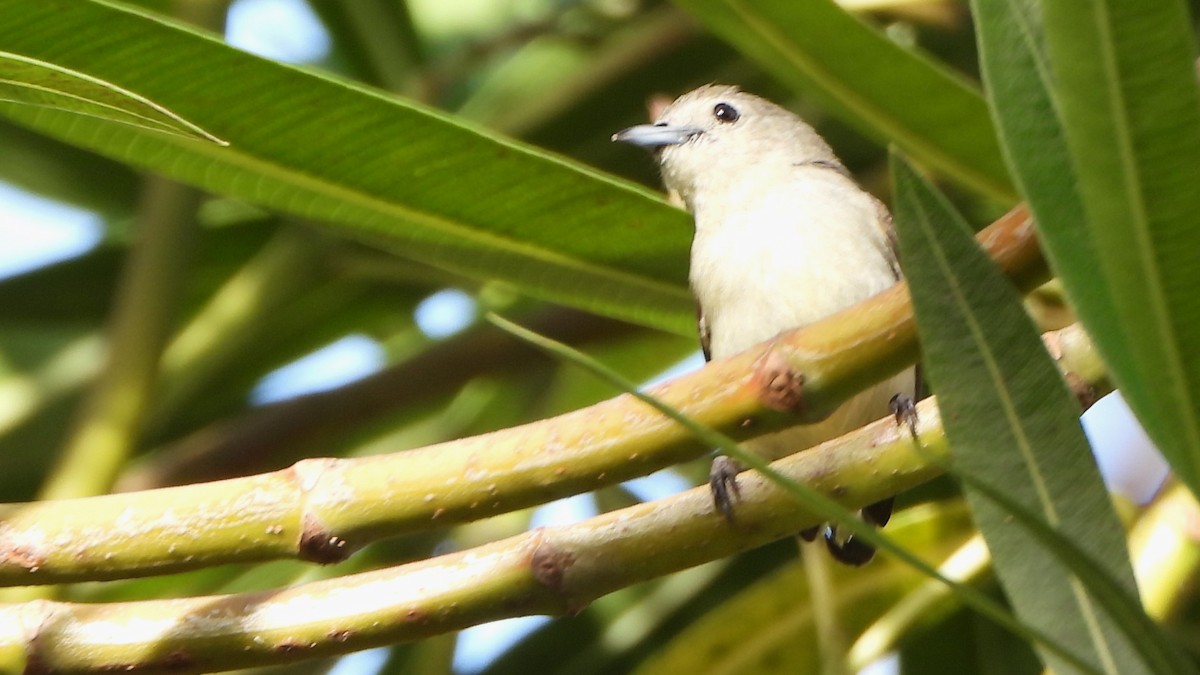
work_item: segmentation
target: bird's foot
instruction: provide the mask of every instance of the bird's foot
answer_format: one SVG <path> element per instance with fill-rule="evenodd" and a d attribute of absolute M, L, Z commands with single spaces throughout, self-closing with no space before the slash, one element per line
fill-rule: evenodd
<path fill-rule="evenodd" d="M 734 502 L 740 499 L 740 494 L 737 482 L 737 474 L 744 470 L 740 463 L 729 457 L 722 455 L 714 458 L 710 468 L 710 488 L 715 507 L 722 513 L 727 521 L 732 524 L 734 520 Z"/>
<path fill-rule="evenodd" d="M 861 566 L 871 561 L 875 554 L 875 548 L 852 533 L 841 536 L 837 524 L 831 523 L 823 526 L 824 540 L 831 556 L 841 563 L 853 566 Z M 917 425 L 918 419 L 915 403 L 910 396 L 898 393 L 889 401 L 889 408 L 894 416 L 897 425 L 906 425 L 914 440 L 918 439 Z M 874 527 L 884 527 L 890 519 L 894 506 L 894 498 L 890 497 L 862 508 L 860 512 L 863 522 Z M 812 541 L 823 528 L 819 526 L 801 531 L 800 536 L 807 541 Z"/>
<path fill-rule="evenodd" d="M 913 398 L 903 393 L 897 393 L 889 400 L 889 408 L 894 416 L 897 425 L 906 424 L 914 440 L 918 440 L 917 424 L 919 420 L 915 404 Z"/>

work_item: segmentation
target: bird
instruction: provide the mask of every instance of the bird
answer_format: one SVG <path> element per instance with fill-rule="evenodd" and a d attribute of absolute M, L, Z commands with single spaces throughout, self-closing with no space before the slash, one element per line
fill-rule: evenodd
<path fill-rule="evenodd" d="M 650 149 L 657 160 L 665 189 L 679 198 L 695 220 L 688 281 L 698 307 L 698 331 L 705 360 L 732 356 L 789 330 L 811 324 L 889 288 L 902 278 L 890 213 L 883 203 L 859 186 L 825 140 L 795 113 L 734 86 L 709 84 L 684 94 L 662 109 L 655 122 L 617 131 L 612 140 Z M 824 420 L 753 438 L 742 446 L 770 461 L 842 435 L 893 412 L 915 396 L 915 373 L 911 368 L 849 399 Z M 822 530 L 827 548 L 836 560 L 854 566 L 868 563 L 874 555 L 873 547 L 829 523 L 800 533 L 811 542 Z M 719 455 L 710 468 L 710 486 L 716 508 L 732 523 L 740 463 Z M 860 514 L 865 522 L 882 528 L 892 514 L 893 498 L 864 507 Z"/>

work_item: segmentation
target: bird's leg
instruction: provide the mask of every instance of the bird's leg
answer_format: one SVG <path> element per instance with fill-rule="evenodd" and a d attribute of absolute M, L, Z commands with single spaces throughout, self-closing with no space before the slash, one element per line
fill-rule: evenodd
<path fill-rule="evenodd" d="M 917 423 L 919 421 L 915 403 L 912 397 L 903 393 L 897 393 L 889 400 L 889 408 L 894 416 L 897 425 L 906 424 L 914 441 L 918 440 Z"/>
<path fill-rule="evenodd" d="M 714 458 L 710 468 L 710 487 L 715 507 L 719 510 L 730 524 L 734 524 L 734 503 L 740 496 L 737 481 L 737 474 L 745 469 L 737 460 L 723 455 Z M 808 542 L 814 542 L 823 527 L 819 525 L 799 531 L 799 537 Z"/>
<path fill-rule="evenodd" d="M 873 558 L 875 551 L 873 547 L 860 541 L 852 534 L 843 540 L 838 537 L 836 525 L 831 525 L 825 529 L 825 541 L 832 556 L 843 563 L 858 566 L 865 564 Z M 894 416 L 897 425 L 906 425 L 914 440 L 918 440 L 917 424 L 918 420 L 916 408 L 912 397 L 902 393 L 896 393 L 889 402 L 889 408 Z M 864 522 L 878 528 L 883 527 L 890 519 L 894 506 L 894 496 L 865 506 L 860 512 Z"/>
<path fill-rule="evenodd" d="M 741 498 L 737 482 L 737 474 L 744 470 L 743 466 L 735 460 L 725 455 L 715 457 L 710 468 L 710 487 L 715 507 L 721 512 L 729 523 L 734 523 L 734 502 Z"/>
<path fill-rule="evenodd" d="M 875 554 L 875 548 L 851 534 L 844 538 L 840 537 L 836 523 L 804 529 L 798 535 L 810 543 L 823 531 L 825 543 L 832 557 L 842 563 L 853 566 L 861 566 L 872 560 Z M 744 470 L 743 466 L 728 456 L 719 456 L 713 460 L 710 470 L 710 486 L 715 506 L 730 523 L 734 523 L 734 504 L 740 497 L 737 481 L 737 474 Z M 906 425 L 914 440 L 918 439 L 917 424 L 918 418 L 914 400 L 906 394 L 898 393 L 889 401 L 889 408 L 895 418 L 897 425 Z M 865 506 L 860 512 L 864 522 L 875 527 L 883 527 L 890 519 L 894 506 L 894 496 Z"/>
<path fill-rule="evenodd" d="M 852 534 L 843 539 L 839 538 L 836 524 L 832 524 L 825 528 L 825 541 L 830 554 L 836 559 L 848 565 L 859 566 L 866 564 L 874 557 L 875 549 L 868 544 L 860 541 Z M 918 439 L 917 425 L 918 420 L 916 408 L 912 397 L 899 392 L 890 399 L 889 408 L 894 416 L 897 425 L 906 425 L 914 440 Z M 883 527 L 889 520 L 894 508 L 894 496 L 865 506 L 860 512 L 864 522 L 875 527 Z"/>

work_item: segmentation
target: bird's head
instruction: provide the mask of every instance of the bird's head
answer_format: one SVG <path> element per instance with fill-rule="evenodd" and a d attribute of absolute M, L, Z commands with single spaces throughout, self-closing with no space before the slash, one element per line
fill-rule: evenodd
<path fill-rule="evenodd" d="M 679 192 L 686 202 L 699 189 L 750 176 L 762 170 L 785 171 L 787 166 L 819 161 L 837 163 L 837 159 L 830 148 L 811 127 L 793 113 L 759 97 L 725 85 L 706 85 L 681 96 L 665 108 L 654 123 L 630 127 L 613 135 L 613 141 L 625 142 L 652 150 L 659 161 L 666 187 Z"/>

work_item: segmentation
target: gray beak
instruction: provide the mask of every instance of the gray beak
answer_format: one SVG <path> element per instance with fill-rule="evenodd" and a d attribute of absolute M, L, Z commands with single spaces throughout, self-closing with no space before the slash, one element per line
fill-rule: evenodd
<path fill-rule="evenodd" d="M 678 126 L 671 126 L 663 124 L 646 124 L 628 128 L 618 132 L 611 137 L 613 141 L 627 143 L 641 147 L 652 149 L 670 145 L 678 145 L 703 132 L 701 128 Z"/>

